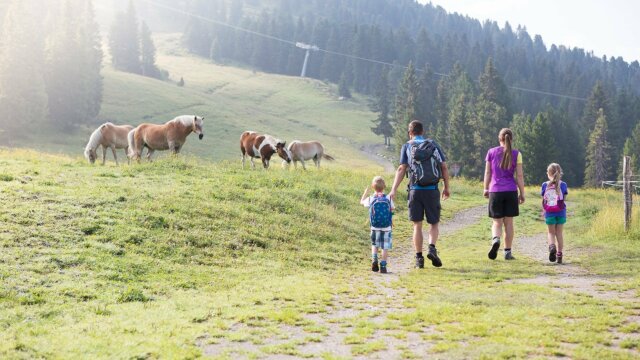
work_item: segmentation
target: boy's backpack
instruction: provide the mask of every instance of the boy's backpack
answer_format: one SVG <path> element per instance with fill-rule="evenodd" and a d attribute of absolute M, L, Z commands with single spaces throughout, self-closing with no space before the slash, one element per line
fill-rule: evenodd
<path fill-rule="evenodd" d="M 390 199 L 383 194 L 382 196 L 374 196 L 371 201 L 369 208 L 370 220 L 371 226 L 377 228 L 386 228 L 392 226 L 392 218 L 391 203 Z"/>
<path fill-rule="evenodd" d="M 548 213 L 552 213 L 559 212 L 565 209 L 565 205 L 563 195 L 561 189 L 556 189 L 554 185 L 547 181 L 547 185 L 543 195 L 543 199 L 542 202 L 544 211 Z"/>
<path fill-rule="evenodd" d="M 414 185 L 424 186 L 437 185 L 442 176 L 441 163 L 434 155 L 437 148 L 435 144 L 432 140 L 426 140 L 420 142 L 416 141 L 410 142 L 410 147 L 411 161 L 409 165 L 410 171 L 410 183 Z"/>

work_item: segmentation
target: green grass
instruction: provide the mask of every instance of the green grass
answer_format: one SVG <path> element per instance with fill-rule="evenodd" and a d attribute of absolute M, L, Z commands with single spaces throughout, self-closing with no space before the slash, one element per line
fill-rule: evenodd
<path fill-rule="evenodd" d="M 257 358 L 271 354 L 305 355 L 298 347 L 321 340 L 331 330 L 308 319 L 305 315 L 324 313 L 337 297 L 356 299 L 377 292 L 375 280 L 366 269 L 368 250 L 366 210 L 358 205 L 359 196 L 375 172 L 336 167 L 306 171 L 243 171 L 237 162 L 211 162 L 187 155 L 134 166 L 90 166 L 80 159 L 31 151 L 0 149 L 0 202 L 4 205 L 0 217 L 0 358 L 32 358 L 45 357 L 192 358 L 202 356 L 201 344 L 246 342 L 256 347 L 246 355 Z M 374 354 L 389 347 L 375 334 L 387 330 L 400 340 L 415 332 L 430 345 L 430 356 L 442 358 L 510 358 L 567 356 L 573 358 L 625 358 L 638 348 L 637 340 L 625 340 L 616 348 L 611 330 L 635 335 L 639 328 L 625 320 L 638 306 L 515 281 L 554 273 L 549 266 L 521 257 L 515 262 L 486 260 L 489 222 L 484 221 L 442 238 L 438 245 L 445 267 L 411 272 L 390 285 L 407 296 L 388 300 L 409 310 L 385 315 L 380 311 L 361 311 L 354 317 L 335 319 L 353 356 Z M 614 289 L 637 291 L 640 282 L 633 265 L 638 263 L 640 218 L 636 215 L 633 230 L 625 235 L 619 221 L 619 192 L 596 190 L 572 190 L 566 237 L 568 259 L 612 281 Z M 485 203 L 479 183 L 457 179 L 452 184 L 452 198 L 443 203 L 443 218 L 449 219 L 460 210 Z M 539 216 L 539 203 L 533 187 L 516 223 L 518 234 L 538 234 L 546 228 Z M 399 243 L 410 237 L 411 227 L 406 218 L 406 193 L 400 191 L 394 236 Z M 280 326 L 303 328 L 306 337 L 291 339 Z M 425 356 L 400 347 L 404 357 Z M 369 318 L 383 315 L 385 320 L 374 324 Z M 366 304 L 351 303 L 353 309 L 363 309 Z M 391 251 L 391 267 L 399 253 Z M 224 353 L 221 358 L 232 358 L 234 354 Z"/>
<path fill-rule="evenodd" d="M 360 189 L 370 181 L 371 173 L 345 170 L 299 171 L 242 171 L 238 163 L 211 163 L 187 157 L 128 167 L 90 166 L 78 159 L 24 151 L 0 150 L 0 167 L 14 179 L 3 183 L 0 193 L 3 208 L 0 219 L 0 357 L 105 356 L 130 357 L 149 353 L 172 357 L 188 357 L 201 353 L 194 340 L 203 334 L 223 332 L 233 323 L 264 326 L 282 324 L 312 326 L 301 319 L 301 314 L 322 311 L 330 301 L 338 279 L 346 278 L 366 254 L 366 211 L 358 205 Z M 332 272 L 318 271 L 328 267 Z"/>

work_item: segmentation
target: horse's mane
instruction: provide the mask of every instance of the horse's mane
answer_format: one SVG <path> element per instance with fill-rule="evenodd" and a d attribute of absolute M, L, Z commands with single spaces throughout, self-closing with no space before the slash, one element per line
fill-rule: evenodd
<path fill-rule="evenodd" d="M 173 122 L 178 122 L 185 126 L 185 127 L 189 127 L 193 125 L 193 121 L 196 116 L 194 115 L 183 115 L 177 117 L 170 121 Z"/>
<path fill-rule="evenodd" d="M 89 141 L 86 146 L 84 154 L 87 159 L 89 158 L 89 152 L 90 150 L 94 150 L 98 147 L 100 142 L 102 139 L 102 129 L 106 126 L 112 124 L 109 122 L 107 122 L 98 127 L 91 135 Z"/>

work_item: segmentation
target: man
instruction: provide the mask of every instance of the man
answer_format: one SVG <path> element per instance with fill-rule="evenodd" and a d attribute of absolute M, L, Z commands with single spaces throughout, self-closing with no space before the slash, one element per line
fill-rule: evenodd
<path fill-rule="evenodd" d="M 424 268 L 424 258 L 422 254 L 423 242 L 423 222 L 425 218 L 430 225 L 429 234 L 429 249 L 427 257 L 435 267 L 441 267 L 442 263 L 439 257 L 435 246 L 439 235 L 438 225 L 440 220 L 440 192 L 438 188 L 438 184 L 425 186 L 418 185 L 411 171 L 410 165 L 414 160 L 412 156 L 412 145 L 431 140 L 423 137 L 424 130 L 421 122 L 415 119 L 409 124 L 408 131 L 410 141 L 404 144 L 401 150 L 400 165 L 397 170 L 392 188 L 389 194 L 390 199 L 395 200 L 397 188 L 403 180 L 408 169 L 410 177 L 408 202 L 409 218 L 413 223 L 413 241 L 416 254 L 416 268 Z M 432 154 L 435 160 L 441 163 L 441 174 L 444 181 L 444 188 L 442 192 L 442 200 L 448 199 L 450 195 L 449 186 L 449 176 L 444 153 L 434 141 L 435 149 Z"/>

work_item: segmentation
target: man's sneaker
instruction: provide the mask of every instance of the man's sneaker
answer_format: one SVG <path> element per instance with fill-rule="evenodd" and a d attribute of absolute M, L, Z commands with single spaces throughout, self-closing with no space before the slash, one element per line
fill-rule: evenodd
<path fill-rule="evenodd" d="M 379 270 L 378 262 L 379 261 L 376 260 L 372 261 L 371 271 L 372 270 L 374 272 L 378 272 Z"/>
<path fill-rule="evenodd" d="M 387 269 L 386 265 L 380 265 L 380 273 L 387 273 Z"/>
<path fill-rule="evenodd" d="M 435 247 L 430 246 L 429 249 L 429 251 L 427 257 L 430 261 L 431 260 L 433 266 L 436 267 L 441 267 L 442 265 L 442 263 L 440 259 L 437 254 L 437 251 Z"/>
<path fill-rule="evenodd" d="M 563 260 L 563 254 L 559 252 L 557 254 L 557 262 L 558 264 L 562 264 Z"/>
<path fill-rule="evenodd" d="M 517 259 L 513 256 L 511 251 L 507 251 L 504 256 L 505 258 L 505 260 L 514 260 Z"/>
<path fill-rule="evenodd" d="M 420 269 L 424 268 L 424 257 L 416 257 L 416 263 L 415 267 Z"/>
<path fill-rule="evenodd" d="M 549 247 L 549 261 L 551 262 L 555 262 L 556 260 L 556 254 L 557 252 L 555 244 L 550 244 Z"/>
<path fill-rule="evenodd" d="M 489 259 L 494 260 L 497 258 L 497 254 L 500 247 L 500 238 L 496 237 L 494 237 L 492 241 L 492 245 L 490 250 L 488 254 Z"/>

